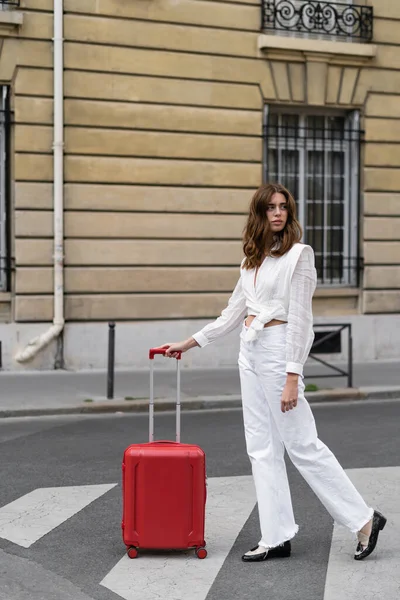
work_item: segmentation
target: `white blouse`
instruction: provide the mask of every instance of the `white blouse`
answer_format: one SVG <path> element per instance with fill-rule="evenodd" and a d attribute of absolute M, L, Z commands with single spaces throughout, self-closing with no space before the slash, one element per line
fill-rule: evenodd
<path fill-rule="evenodd" d="M 246 270 L 241 267 L 239 280 L 229 300 L 228 304 L 219 317 L 192 336 L 201 347 L 213 342 L 241 325 L 247 314 L 256 316 L 246 333 L 245 340 L 250 341 L 255 339 L 266 323 L 274 319 L 288 322 L 286 342 L 286 372 L 303 375 L 303 366 L 309 354 L 314 338 L 312 308 L 312 297 L 316 288 L 317 276 L 314 264 L 314 254 L 311 246 L 296 243 L 289 252 L 279 258 L 266 257 L 256 273 L 256 269 Z"/>

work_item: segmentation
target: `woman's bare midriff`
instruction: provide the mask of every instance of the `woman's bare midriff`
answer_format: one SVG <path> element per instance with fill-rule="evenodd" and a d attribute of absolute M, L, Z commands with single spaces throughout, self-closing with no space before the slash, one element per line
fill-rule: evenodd
<path fill-rule="evenodd" d="M 280 320 L 274 319 L 264 325 L 264 327 L 268 327 L 283 324 L 287 322 Z M 248 315 L 245 321 L 245 324 L 248 328 L 255 317 L 256 319 L 255 315 Z"/>

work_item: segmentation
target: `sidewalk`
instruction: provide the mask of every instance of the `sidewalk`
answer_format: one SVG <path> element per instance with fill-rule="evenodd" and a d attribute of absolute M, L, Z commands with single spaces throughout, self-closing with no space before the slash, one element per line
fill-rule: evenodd
<path fill-rule="evenodd" d="M 72 372 L 68 371 L 24 372 L 0 372 L 0 417 L 60 414 L 114 412 L 125 411 L 142 412 L 148 410 L 149 374 L 147 370 L 135 371 L 116 371 L 115 376 L 114 399 L 107 401 L 107 372 L 101 371 Z M 336 400 L 400 398 L 400 362 L 377 362 L 372 363 L 356 364 L 353 371 L 353 388 L 348 390 L 346 377 L 322 378 L 316 376 L 330 371 L 314 363 L 305 366 L 305 383 L 318 385 L 318 391 L 305 394 L 310 403 Z M 190 370 L 186 369 L 182 371 L 181 399 L 183 409 L 229 408 L 241 406 L 239 374 L 237 369 Z M 175 385 L 176 378 L 175 371 L 157 363 L 155 377 L 155 397 L 158 410 L 169 410 L 174 407 L 176 390 Z"/>

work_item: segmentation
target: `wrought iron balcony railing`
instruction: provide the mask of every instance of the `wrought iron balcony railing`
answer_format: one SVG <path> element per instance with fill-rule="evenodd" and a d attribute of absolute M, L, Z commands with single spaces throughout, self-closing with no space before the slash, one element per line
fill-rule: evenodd
<path fill-rule="evenodd" d="M 311 0 L 262 0 L 262 29 L 297 33 L 302 34 L 311 34 L 319 36 L 334 36 L 371 42 L 373 34 L 373 7 L 350 4 Z"/>
<path fill-rule="evenodd" d="M 11 7 L 18 7 L 20 4 L 20 0 L 0 0 L 0 10 L 7 10 Z"/>

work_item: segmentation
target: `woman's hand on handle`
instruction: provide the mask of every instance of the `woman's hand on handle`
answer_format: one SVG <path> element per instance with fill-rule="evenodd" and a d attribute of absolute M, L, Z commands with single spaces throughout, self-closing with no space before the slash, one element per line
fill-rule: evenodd
<path fill-rule="evenodd" d="M 174 358 L 178 357 L 178 352 L 185 352 L 191 348 L 199 345 L 192 337 L 184 341 L 173 343 L 168 343 L 161 346 L 161 348 L 166 350 L 165 353 L 165 357 Z"/>
<path fill-rule="evenodd" d="M 281 411 L 284 413 L 291 410 L 297 406 L 298 396 L 298 375 L 294 373 L 288 373 L 286 383 L 282 394 L 281 403 Z"/>

